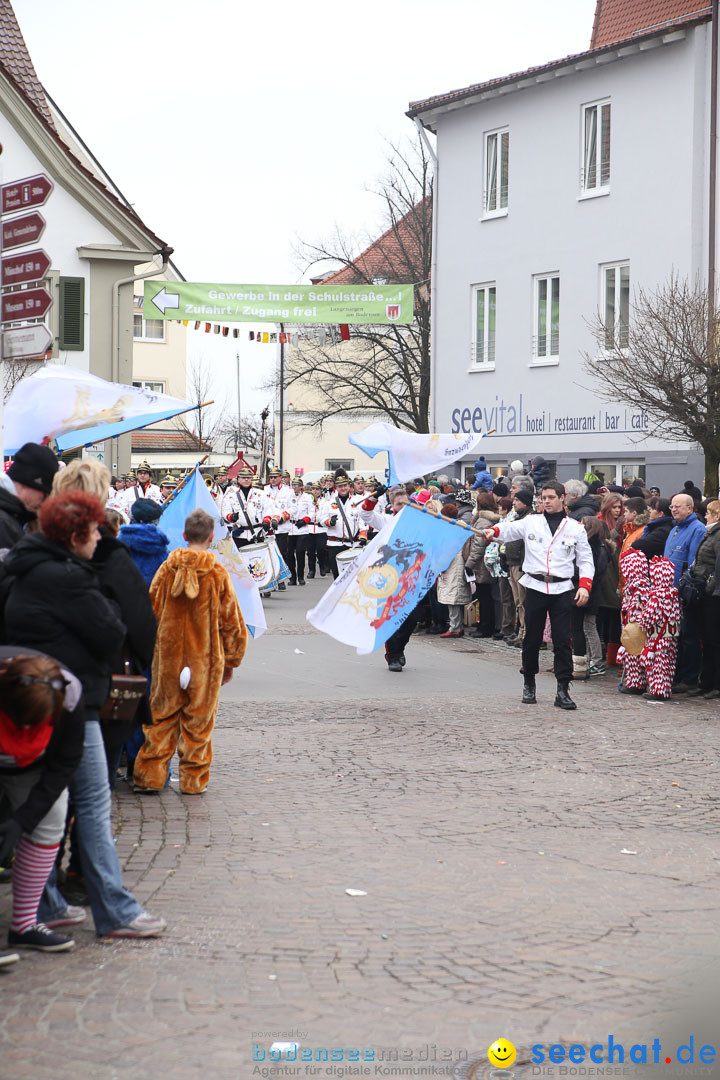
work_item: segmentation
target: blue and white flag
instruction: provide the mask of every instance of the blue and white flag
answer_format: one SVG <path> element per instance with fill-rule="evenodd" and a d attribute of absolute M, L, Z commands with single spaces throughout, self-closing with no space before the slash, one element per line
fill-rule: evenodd
<path fill-rule="evenodd" d="M 403 483 L 436 471 L 473 452 L 481 440 L 488 432 L 481 434 L 418 434 L 398 429 L 386 423 L 375 423 L 362 431 L 348 436 L 350 442 L 372 458 L 378 453 L 384 451 L 389 455 L 389 484 Z"/>
<path fill-rule="evenodd" d="M 177 494 L 166 506 L 158 524 L 170 541 L 169 550 L 188 546 L 183 536 L 185 520 L 193 510 L 202 509 L 212 516 L 216 524 L 212 548 L 219 564 L 227 570 L 235 591 L 243 618 L 252 637 L 256 638 L 266 631 L 267 626 L 259 590 L 237 555 L 237 550 L 232 539 L 227 537 L 228 530 L 221 520 L 220 512 L 205 483 L 199 468 L 196 467 L 194 472 Z"/>
<path fill-rule="evenodd" d="M 215 542 L 221 541 L 227 534 L 227 529 L 221 520 L 220 511 L 207 486 L 197 465 L 195 470 L 179 491 L 165 506 L 158 524 L 170 541 L 169 551 L 181 547 L 187 547 L 187 543 L 183 536 L 185 521 L 189 514 L 196 509 L 203 509 L 212 516 L 216 523 L 214 537 Z"/>
<path fill-rule="evenodd" d="M 363 549 L 357 560 L 345 568 L 315 607 L 307 613 L 307 620 L 316 628 L 345 643 L 356 647 L 358 654 L 369 654 L 381 647 L 402 624 L 435 581 L 439 573 L 445 570 L 470 536 L 470 529 L 463 524 L 435 515 L 423 508 L 408 505 L 397 515 L 389 519 L 388 525 Z"/>
<path fill-rule="evenodd" d="M 4 418 L 4 452 L 13 455 L 26 441 L 48 446 L 54 440 L 60 452 L 95 443 L 170 418 L 193 408 L 187 401 L 141 388 L 110 382 L 68 365 L 48 364 L 18 382 L 5 405 Z"/>

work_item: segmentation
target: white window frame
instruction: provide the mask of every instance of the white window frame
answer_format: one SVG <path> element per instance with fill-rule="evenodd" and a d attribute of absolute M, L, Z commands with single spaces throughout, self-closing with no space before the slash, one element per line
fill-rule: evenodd
<path fill-rule="evenodd" d="M 473 285 L 471 293 L 471 354 L 469 371 L 495 371 L 495 363 L 497 328 L 497 283 L 492 281 Z M 478 299 L 481 292 L 485 294 L 483 298 L 483 360 L 478 363 Z M 490 326 L 491 307 L 494 318 L 494 326 L 491 333 Z"/>
<path fill-rule="evenodd" d="M 550 273 L 535 275 L 533 279 L 533 318 L 532 357 L 530 365 L 534 367 L 557 366 L 560 361 L 560 273 L 556 271 Z M 540 323 L 541 307 L 544 302 L 547 320 L 552 314 L 552 300 L 553 282 L 557 282 L 558 316 L 556 336 L 551 333 L 552 328 L 550 323 L 550 333 L 547 332 L 548 324 L 546 320 L 546 335 L 540 334 Z M 544 301 L 540 301 L 543 284 L 546 292 Z M 541 354 L 543 336 L 545 337 L 544 350 Z"/>
<path fill-rule="evenodd" d="M 585 472 L 590 472 L 593 464 L 599 466 L 604 475 L 605 485 L 610 483 L 623 486 L 623 477 L 626 472 L 631 472 L 634 477 L 638 477 L 643 471 L 645 475 L 641 478 L 645 483 L 647 476 L 647 464 L 645 459 L 627 460 L 623 461 L 603 459 L 601 454 L 594 459 L 587 458 L 585 462 Z M 607 475 L 609 468 L 614 470 L 614 476 Z"/>
<path fill-rule="evenodd" d="M 166 339 L 166 327 L 165 320 L 153 319 L 149 321 L 160 323 L 162 328 L 162 337 L 148 337 L 146 334 L 146 326 L 148 321 L 142 313 L 134 311 L 133 335 L 133 340 L 158 344 L 165 343 Z M 141 318 L 141 335 L 137 336 L 135 332 L 135 319 Z"/>
<path fill-rule="evenodd" d="M 615 335 L 619 335 L 619 346 L 623 351 L 627 351 L 630 313 L 630 260 L 623 260 L 615 263 L 600 264 L 600 315 L 603 325 L 607 327 L 608 319 L 608 306 L 610 299 L 608 292 L 609 275 L 613 274 L 613 340 Z M 627 305 L 625 327 L 623 332 L 622 315 L 622 304 L 617 301 L 621 298 L 623 270 L 627 270 Z M 606 330 L 601 347 L 601 352 L 608 353 L 614 349 L 614 341 L 610 339 Z"/>
<path fill-rule="evenodd" d="M 154 393 L 165 393 L 165 380 L 133 380 L 132 386 L 136 387 L 146 389 Z"/>
<path fill-rule="evenodd" d="M 612 105 L 610 97 L 591 102 L 581 105 L 580 146 L 580 198 L 585 199 L 608 195 L 610 191 L 612 158 Z M 592 151 L 589 141 L 590 130 L 589 125 L 593 123 L 592 117 L 593 111 L 595 132 L 594 145 L 594 166 L 589 165 L 589 157 Z M 602 152 L 606 142 L 605 138 L 606 128 L 610 128 L 607 132 L 607 161 L 605 167 L 602 158 Z"/>
<path fill-rule="evenodd" d="M 484 133 L 484 167 L 483 220 L 507 216 L 509 201 L 509 127 L 506 126 Z M 494 190 L 491 184 L 491 170 L 494 170 Z M 506 152 L 503 156 L 503 144 L 505 140 Z M 505 169 L 503 177 L 503 162 Z"/>

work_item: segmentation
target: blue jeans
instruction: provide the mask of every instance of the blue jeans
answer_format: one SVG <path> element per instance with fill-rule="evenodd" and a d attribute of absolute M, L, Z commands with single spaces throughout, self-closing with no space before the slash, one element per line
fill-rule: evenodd
<path fill-rule="evenodd" d="M 83 756 L 68 788 L 74 805 L 76 833 L 83 874 L 97 934 L 102 934 L 127 925 L 144 910 L 131 893 L 123 887 L 121 870 L 111 830 L 111 796 L 108 784 L 107 761 L 97 712 L 87 708 Z M 67 910 L 67 902 L 57 888 L 55 868 L 47 883 L 38 912 L 38 919 L 42 921 L 59 917 Z"/>

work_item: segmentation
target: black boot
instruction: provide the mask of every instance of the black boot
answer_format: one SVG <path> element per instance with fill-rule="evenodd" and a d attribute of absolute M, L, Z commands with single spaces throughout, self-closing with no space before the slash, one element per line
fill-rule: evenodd
<path fill-rule="evenodd" d="M 555 706 L 566 710 L 574 710 L 577 708 L 576 703 L 569 697 L 569 684 L 567 681 L 563 682 L 558 681 L 556 697 L 554 703 Z"/>
<path fill-rule="evenodd" d="M 297 580 L 295 576 L 293 574 L 293 577 L 292 575 L 287 583 L 290 586 L 297 586 Z"/>
<path fill-rule="evenodd" d="M 524 684 L 522 698 L 522 704 L 536 704 L 536 686 L 534 677 L 527 677 Z"/>

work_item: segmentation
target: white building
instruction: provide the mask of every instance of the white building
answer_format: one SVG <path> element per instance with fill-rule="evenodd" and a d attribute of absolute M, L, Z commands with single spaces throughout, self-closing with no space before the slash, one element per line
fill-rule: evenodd
<path fill-rule="evenodd" d="M 641 406 L 609 405 L 595 394 L 591 377 L 584 371 L 582 353 L 598 349 L 588 325 L 599 313 L 622 333 L 635 287 L 653 291 L 674 272 L 691 280 L 705 277 L 708 258 L 708 173 L 711 30 L 708 5 L 687 0 L 670 0 L 674 21 L 653 27 L 656 10 L 668 15 L 668 0 L 605 0 L 598 7 L 592 48 L 586 53 L 411 104 L 409 114 L 437 135 L 438 166 L 435 190 L 436 242 L 433 284 L 433 430 L 459 432 L 497 428 L 482 445 L 490 465 L 506 467 L 509 461 L 541 455 L 556 466 L 559 480 L 601 469 L 609 482 L 637 474 L 669 495 L 687 479 L 702 482 L 704 462 L 697 446 L 646 436 L 647 420 Z"/>

